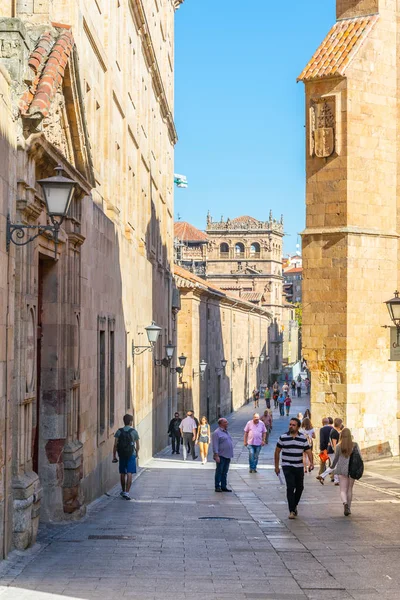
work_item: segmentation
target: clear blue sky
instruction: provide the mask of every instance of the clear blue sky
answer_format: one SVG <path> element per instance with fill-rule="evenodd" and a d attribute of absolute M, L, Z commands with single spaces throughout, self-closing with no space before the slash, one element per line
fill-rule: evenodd
<path fill-rule="evenodd" d="M 305 226 L 305 199 L 304 86 L 295 80 L 335 21 L 335 0 L 290 0 L 286 3 L 266 0 L 186 0 L 176 14 L 175 47 L 175 120 L 179 138 L 175 154 L 175 172 L 185 174 L 190 182 L 187 189 L 175 189 L 175 214 L 201 229 L 205 229 L 207 209 L 215 219 L 245 215 L 267 220 L 270 208 L 276 217 L 284 214 L 286 232 L 291 235 L 285 238 L 285 252 L 295 252 L 297 235 Z"/>

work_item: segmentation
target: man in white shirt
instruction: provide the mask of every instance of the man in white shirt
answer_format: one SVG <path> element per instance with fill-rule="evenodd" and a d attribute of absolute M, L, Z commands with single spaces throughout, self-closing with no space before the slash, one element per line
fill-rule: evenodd
<path fill-rule="evenodd" d="M 187 458 L 187 448 L 189 445 L 189 450 L 191 453 L 193 461 L 198 457 L 195 454 L 195 442 L 197 430 L 195 422 L 191 415 L 191 410 L 186 413 L 187 416 L 181 421 L 180 428 L 181 433 L 183 440 L 183 460 L 185 461 Z"/>

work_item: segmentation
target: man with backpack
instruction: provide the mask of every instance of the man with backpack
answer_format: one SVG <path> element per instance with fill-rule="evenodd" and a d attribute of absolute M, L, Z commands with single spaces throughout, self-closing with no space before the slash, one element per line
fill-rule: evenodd
<path fill-rule="evenodd" d="M 120 496 L 127 500 L 131 500 L 129 493 L 132 482 L 132 474 L 136 472 L 136 461 L 139 451 L 139 436 L 137 431 L 132 427 L 133 419 L 132 415 L 127 414 L 123 416 L 124 427 L 118 429 L 114 436 L 115 440 L 113 451 L 113 463 L 118 462 L 116 455 L 118 452 L 119 466 L 119 470 L 121 482 L 121 489 Z"/>

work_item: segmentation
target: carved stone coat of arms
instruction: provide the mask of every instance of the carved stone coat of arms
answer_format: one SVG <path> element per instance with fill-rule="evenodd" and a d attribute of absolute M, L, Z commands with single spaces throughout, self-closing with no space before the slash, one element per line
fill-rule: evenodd
<path fill-rule="evenodd" d="M 310 130 L 309 134 L 310 144 L 310 156 L 315 156 L 319 158 L 326 158 L 332 155 L 335 150 L 335 97 L 330 98 L 322 98 L 317 101 L 312 101 L 310 108 Z"/>

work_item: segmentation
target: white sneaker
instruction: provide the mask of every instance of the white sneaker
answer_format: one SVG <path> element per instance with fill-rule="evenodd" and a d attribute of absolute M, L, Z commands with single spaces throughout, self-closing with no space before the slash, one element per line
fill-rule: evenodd
<path fill-rule="evenodd" d="M 204 464 L 208 463 L 207 462 L 207 456 L 204 460 Z"/>

